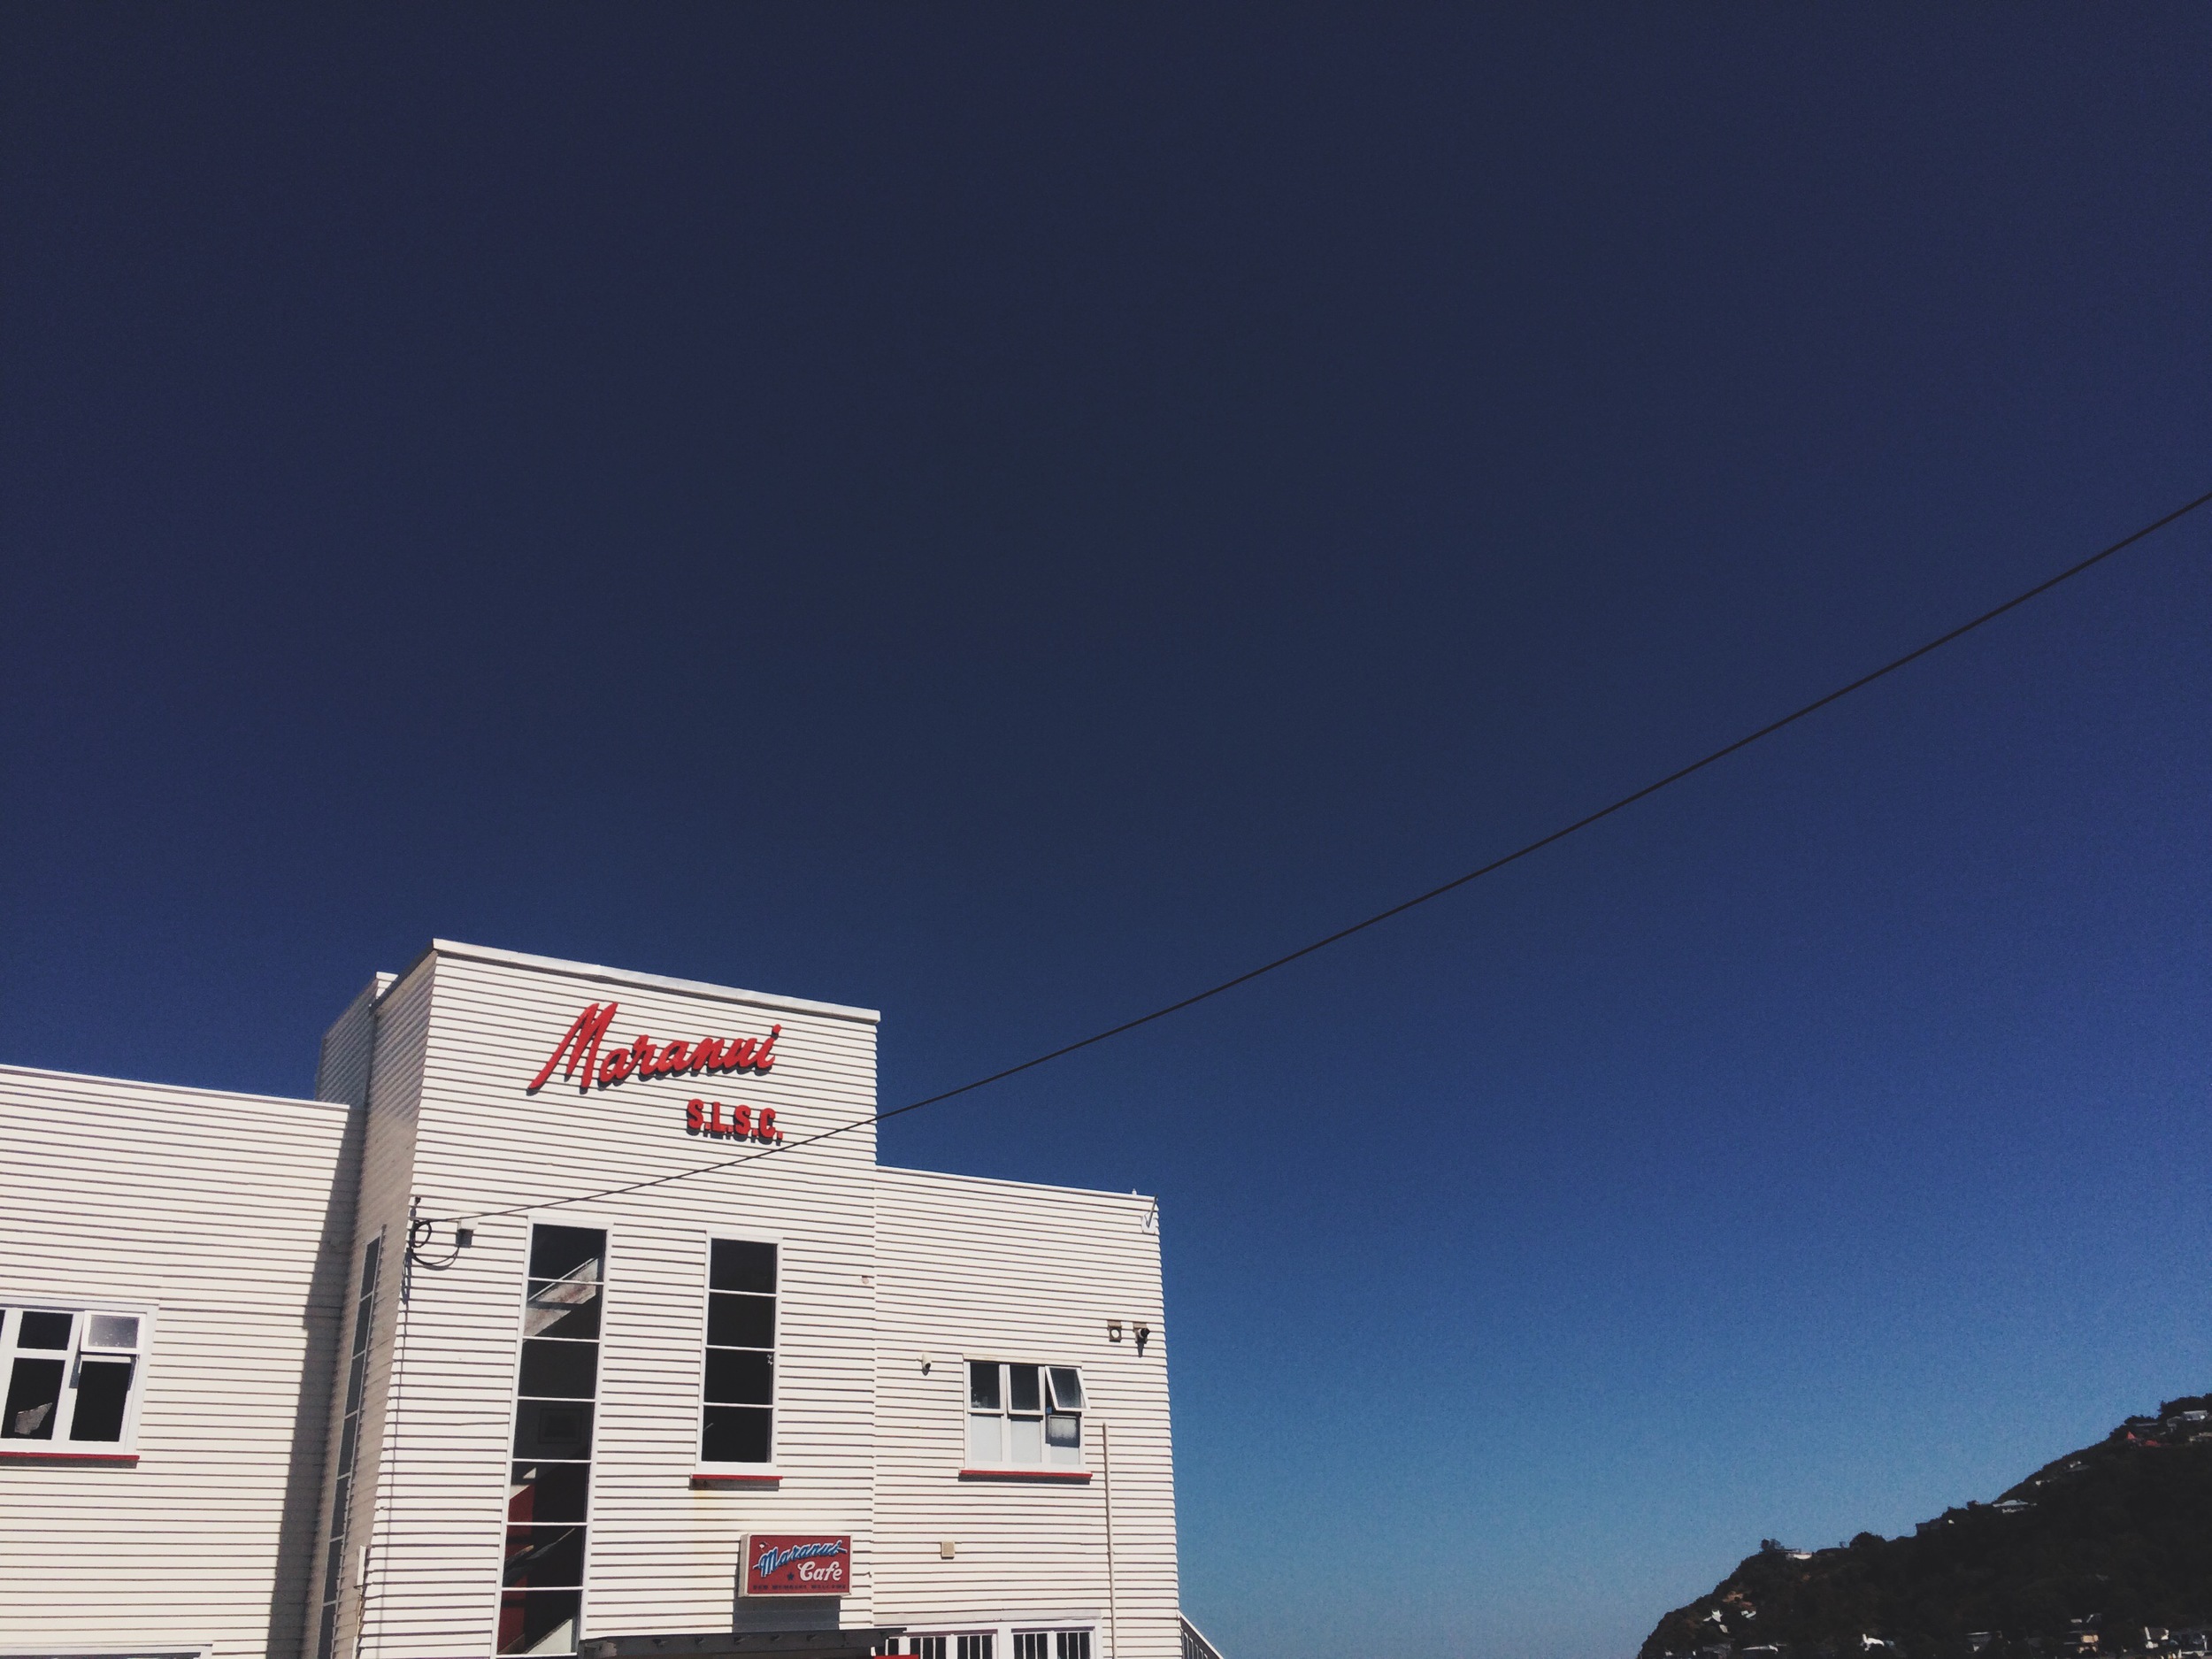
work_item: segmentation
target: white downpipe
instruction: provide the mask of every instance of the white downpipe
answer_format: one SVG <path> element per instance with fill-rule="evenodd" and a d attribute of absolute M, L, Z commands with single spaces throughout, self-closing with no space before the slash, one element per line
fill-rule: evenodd
<path fill-rule="evenodd" d="M 1099 1425 L 1102 1486 L 1104 1497 L 1106 1562 L 1108 1580 L 1109 1640 L 1107 1659 L 1118 1659 L 1118 1617 L 1110 1445 L 1107 1426 L 1102 1421 Z"/>

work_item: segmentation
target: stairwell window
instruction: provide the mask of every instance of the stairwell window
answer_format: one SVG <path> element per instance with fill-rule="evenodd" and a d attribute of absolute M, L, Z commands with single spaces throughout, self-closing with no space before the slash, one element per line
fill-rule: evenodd
<path fill-rule="evenodd" d="M 134 1444 L 138 1406 L 142 1390 L 144 1350 L 152 1318 L 147 1313 L 43 1307 L 0 1308 L 0 1379 L 4 1379 L 4 1401 L 0 1402 L 0 1455 L 130 1456 Z"/>
<path fill-rule="evenodd" d="M 970 1468 L 1083 1468 L 1082 1417 L 1087 1403 L 1078 1368 L 1036 1363 L 971 1360 L 968 1364 L 969 1389 L 967 1463 Z"/>
<path fill-rule="evenodd" d="M 773 1465 L 779 1251 L 775 1243 L 718 1238 L 710 1241 L 699 1460 L 708 1471 L 765 1471 Z"/>
<path fill-rule="evenodd" d="M 607 1234 L 603 1230 L 539 1225 L 532 1227 L 519 1362 L 497 1643 L 500 1655 L 574 1653 L 581 1622 L 594 1423 L 606 1273 Z"/>

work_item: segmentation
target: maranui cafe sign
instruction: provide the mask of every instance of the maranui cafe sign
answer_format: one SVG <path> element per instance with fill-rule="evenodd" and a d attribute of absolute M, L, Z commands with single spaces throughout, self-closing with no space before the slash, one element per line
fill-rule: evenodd
<path fill-rule="evenodd" d="M 642 1033 L 624 1048 L 603 1046 L 619 1003 L 591 1003 L 577 1017 L 525 1092 L 534 1094 L 547 1085 L 559 1066 L 564 1079 L 576 1078 L 580 1092 L 615 1087 L 629 1079 L 731 1073 L 766 1074 L 776 1063 L 774 1048 L 782 1026 L 772 1025 L 765 1037 L 726 1039 L 703 1037 L 692 1043 L 675 1040 L 662 1046 Z M 685 1127 L 687 1133 L 771 1143 L 782 1141 L 773 1108 L 724 1103 L 694 1097 L 685 1103 Z"/>

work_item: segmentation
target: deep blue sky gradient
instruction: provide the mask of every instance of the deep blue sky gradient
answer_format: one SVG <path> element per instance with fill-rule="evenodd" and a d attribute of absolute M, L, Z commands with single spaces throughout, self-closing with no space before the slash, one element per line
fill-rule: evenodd
<path fill-rule="evenodd" d="M 309 1087 L 318 1033 L 361 982 L 439 935 L 882 1007 L 885 1103 L 927 1094 L 1196 988 L 1506 850 L 1893 656 L 2212 486 L 2212 12 L 2187 7 L 1298 11 L 473 7 L 355 11 L 19 6 L 1 23 L 0 597 L 0 1057 L 19 1064 L 289 1093 Z M 888 1160 L 1161 1194 L 1188 1611 L 1237 1659 L 1461 1652 L 1608 1659 L 1769 1535 L 1812 1545 L 1908 1527 L 2170 1395 L 2212 1386 L 2212 512 L 1792 731 L 1488 881 L 1176 1020 L 887 1129 Z"/>

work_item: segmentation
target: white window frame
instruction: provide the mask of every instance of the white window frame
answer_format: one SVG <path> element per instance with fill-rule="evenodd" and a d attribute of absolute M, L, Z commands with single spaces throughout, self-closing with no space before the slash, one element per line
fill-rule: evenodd
<path fill-rule="evenodd" d="M 1091 1444 L 1081 1425 L 1093 1413 L 1083 1366 L 1047 1360 L 1004 1359 L 988 1355 L 963 1356 L 960 1371 L 963 1473 L 1014 1475 L 1073 1479 L 1087 1479 L 1093 1472 L 1087 1458 Z M 1040 1405 L 1036 1415 L 1041 1459 L 1036 1462 L 1015 1461 L 1009 1453 L 1010 1432 L 1007 1425 L 1015 1419 L 1010 1374 L 1012 1368 L 1033 1366 L 1040 1372 Z M 972 1404 L 972 1367 L 979 1365 L 998 1366 L 1000 1405 L 995 1413 L 977 1410 Z M 1046 1426 L 1056 1415 L 1073 1415 L 1078 1420 L 1078 1441 L 1072 1458 L 1054 1457 Z M 976 1418 L 995 1416 L 1000 1424 L 999 1453 L 995 1458 L 976 1456 L 973 1424 Z M 1074 1371 L 1083 1403 L 1071 1411 L 1058 1404 L 1051 1374 L 1055 1370 Z"/>
<path fill-rule="evenodd" d="M 692 1428 L 693 1479 L 703 1485 L 770 1485 L 780 1482 L 780 1459 L 783 1432 L 781 1341 L 788 1255 L 784 1235 L 772 1230 L 717 1228 L 708 1231 L 699 1268 L 697 1345 L 699 1359 L 693 1393 L 695 1404 Z M 767 1463 L 708 1462 L 703 1455 L 703 1444 L 707 1352 L 711 1304 L 713 1244 L 718 1241 L 768 1245 L 777 1253 L 771 1356 L 771 1431 Z"/>
<path fill-rule="evenodd" d="M 0 1439 L 0 1459 L 35 1459 L 62 1462 L 134 1463 L 138 1460 L 138 1432 L 152 1348 L 155 1314 L 151 1308 L 93 1302 L 23 1299 L 4 1302 L 4 1322 L 0 1324 L 0 1405 L 12 1385 L 17 1358 L 62 1359 L 65 1367 L 62 1390 L 50 1438 Z M 88 1356 L 94 1360 L 128 1358 L 134 1363 L 119 1438 L 114 1440 L 73 1440 L 68 1437 L 74 1425 L 81 1363 Z M 66 1348 L 20 1348 L 18 1340 L 24 1314 L 65 1314 L 73 1318 Z M 138 1321 L 136 1346 L 126 1348 L 91 1345 L 88 1341 L 91 1318 L 103 1316 L 130 1317 Z"/>
<path fill-rule="evenodd" d="M 527 1340 L 531 1277 L 529 1270 L 534 1233 L 541 1225 L 601 1232 L 607 1239 L 602 1264 L 598 1365 L 592 1403 L 593 1421 L 586 1504 L 584 1565 L 580 1586 L 573 1654 L 581 1652 L 591 1611 L 594 1545 L 597 1535 L 597 1486 L 603 1416 L 616 1298 L 612 1294 L 621 1233 L 613 1219 L 599 1214 L 553 1210 L 523 1215 L 521 1275 L 515 1296 L 510 1412 L 504 1442 L 496 1537 L 500 1540 L 493 1571 L 492 1637 L 487 1650 L 489 1659 L 500 1659 L 497 1632 L 505 1589 L 505 1548 L 511 1466 L 517 1461 L 513 1440 L 524 1408 L 519 1388 L 524 1345 Z"/>
<path fill-rule="evenodd" d="M 988 1643 L 991 1659 L 1018 1659 L 1025 1647 L 1042 1644 L 1049 1659 L 1057 1659 L 1064 1639 L 1079 1635 L 1092 1659 L 1099 1659 L 1100 1621 L 1094 1612 L 1039 1613 L 1032 1611 L 1017 1617 L 1008 1614 L 985 1615 L 986 1622 L 942 1625 L 909 1632 L 879 1646 L 879 1654 L 902 1659 L 960 1659 L 962 1644 L 981 1639 Z"/>

